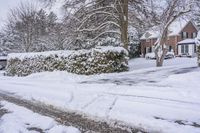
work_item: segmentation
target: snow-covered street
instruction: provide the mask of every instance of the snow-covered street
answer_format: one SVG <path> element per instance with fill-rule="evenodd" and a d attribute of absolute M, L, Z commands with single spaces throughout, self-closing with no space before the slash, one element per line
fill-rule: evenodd
<path fill-rule="evenodd" d="M 18 96 L 23 99 L 39 101 L 48 105 L 52 105 L 63 110 L 75 112 L 86 115 L 92 119 L 97 119 L 104 120 L 108 122 L 117 121 L 132 127 L 143 129 L 148 132 L 181 133 L 200 133 L 200 86 L 199 82 L 200 76 L 200 70 L 197 66 L 196 62 L 196 58 L 177 58 L 165 61 L 164 67 L 160 68 L 154 67 L 156 61 L 152 60 L 147 60 L 139 58 L 129 61 L 130 71 L 128 72 L 96 75 L 90 76 L 83 76 L 72 74 L 65 72 L 46 72 L 34 74 L 26 77 L 8 77 L 1 74 L 0 79 L 0 88 L 1 92 L 8 92 L 15 96 Z"/>
<path fill-rule="evenodd" d="M 0 9 L 0 127 L 0 133 L 200 133 L 200 0 L 1 0 Z"/>
<path fill-rule="evenodd" d="M 44 116 L 42 116 L 27 109 L 5 101 L 1 101 L 1 107 L 0 112 L 3 113 L 0 119 L 0 132 L 3 133 L 47 133 L 79 133 L 81 132 L 77 129 L 72 127 L 66 127 L 58 124 L 54 119 Z"/>

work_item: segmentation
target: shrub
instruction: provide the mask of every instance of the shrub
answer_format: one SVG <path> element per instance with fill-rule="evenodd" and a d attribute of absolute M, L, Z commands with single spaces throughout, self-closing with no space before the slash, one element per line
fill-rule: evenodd
<path fill-rule="evenodd" d="M 126 50 L 124 48 L 120 47 L 114 47 L 108 46 L 110 47 L 100 47 L 89 50 L 69 51 L 58 51 L 48 52 L 34 53 L 10 54 L 8 57 L 8 61 L 7 65 L 6 70 L 7 75 L 12 76 L 26 76 L 30 74 L 39 72 L 48 71 L 55 71 L 55 70 L 71 72 L 72 73 L 88 75 L 104 73 L 120 72 L 127 71 L 128 69 L 126 62 L 128 62 L 128 57 L 127 59 L 128 54 Z"/>

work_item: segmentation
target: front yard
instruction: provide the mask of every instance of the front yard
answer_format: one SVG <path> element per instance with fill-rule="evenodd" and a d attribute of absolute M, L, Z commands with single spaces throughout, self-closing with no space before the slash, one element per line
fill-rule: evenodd
<path fill-rule="evenodd" d="M 82 114 L 85 114 L 93 119 L 105 120 L 105 121 L 110 122 L 117 121 L 123 123 L 132 127 L 141 128 L 148 132 L 185 133 L 196 133 L 200 132 L 200 85 L 199 81 L 200 77 L 200 70 L 197 66 L 196 62 L 196 58 L 178 58 L 166 60 L 163 68 L 155 68 L 155 60 L 147 60 L 140 58 L 129 61 L 130 71 L 121 73 L 95 75 L 91 76 L 81 76 L 64 72 L 46 72 L 34 74 L 26 77 L 7 77 L 0 73 L 0 91 L 3 93 L 11 93 L 16 96 L 19 96 L 24 99 L 30 100 L 34 100 L 57 107 L 64 110 L 68 110 Z"/>

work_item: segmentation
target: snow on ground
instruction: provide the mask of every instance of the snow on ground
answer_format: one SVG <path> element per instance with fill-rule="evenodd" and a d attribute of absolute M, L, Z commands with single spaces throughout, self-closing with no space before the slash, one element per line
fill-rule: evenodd
<path fill-rule="evenodd" d="M 33 74 L 27 77 L 12 77 L 0 76 L 0 90 L 13 93 L 16 95 L 29 100 L 35 100 L 56 106 L 57 107 L 67 110 L 74 111 L 107 120 L 118 120 L 134 127 L 141 127 L 151 132 L 178 133 L 200 133 L 200 86 L 199 82 L 200 76 L 200 70 L 197 66 L 196 62 L 196 58 L 178 58 L 166 60 L 163 68 L 155 68 L 155 60 L 147 60 L 140 58 L 129 61 L 130 68 L 129 72 L 88 76 L 83 76 L 72 74 L 65 72 L 48 72 Z"/>
<path fill-rule="evenodd" d="M 34 113 L 31 111 L 23 107 L 18 106 L 8 102 L 2 101 L 1 102 L 2 108 L 8 111 L 8 113 L 4 115 L 0 118 L 0 133 L 35 133 L 38 131 L 40 131 L 48 133 L 79 133 L 81 132 L 77 129 L 72 127 L 67 127 L 60 125 L 51 118 Z"/>

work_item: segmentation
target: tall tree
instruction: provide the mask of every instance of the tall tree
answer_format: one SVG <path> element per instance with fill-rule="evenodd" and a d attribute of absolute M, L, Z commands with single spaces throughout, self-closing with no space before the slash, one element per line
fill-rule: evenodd
<path fill-rule="evenodd" d="M 159 29 L 160 31 L 160 35 L 155 44 L 156 65 L 157 66 L 159 67 L 163 65 L 164 60 L 166 53 L 167 55 L 168 50 L 166 46 L 168 36 L 169 32 L 169 26 L 175 21 L 179 18 L 182 17 L 187 14 L 190 13 L 198 0 L 165 0 L 165 2 L 163 8 L 164 9 L 162 13 L 159 9 L 159 11 L 160 17 L 159 15 L 160 23 Z"/>
<path fill-rule="evenodd" d="M 197 61 L 199 68 L 200 66 L 200 31 L 199 31 L 197 36 L 195 40 L 197 49 Z"/>
<path fill-rule="evenodd" d="M 104 38 L 109 37 L 114 38 L 120 42 L 124 48 L 128 49 L 128 28 L 129 16 L 128 12 L 130 7 L 135 7 L 135 14 L 136 12 L 136 8 L 138 12 L 143 12 L 143 10 L 140 10 L 141 6 L 146 0 L 109 0 L 111 1 L 105 0 L 74 0 L 72 1 L 66 1 L 64 6 L 67 13 L 67 22 L 69 27 L 72 27 L 71 38 L 68 39 L 74 41 L 67 41 L 72 43 L 72 45 L 81 44 L 87 43 L 87 47 L 90 43 L 91 47 L 93 47 L 94 43 L 99 42 L 98 39 L 102 40 L 102 38 Z M 46 0 L 46 2 L 51 2 L 53 1 Z"/>
<path fill-rule="evenodd" d="M 34 27 L 36 22 L 35 19 L 37 15 L 36 9 L 33 5 L 29 3 L 25 3 L 24 5 L 22 2 L 20 6 L 16 8 L 11 10 L 10 13 L 8 17 L 9 21 L 8 19 L 7 29 L 6 30 L 12 34 L 9 35 L 13 35 L 14 38 L 15 36 L 15 41 L 21 43 L 21 47 L 22 51 L 26 52 L 30 52 L 34 44 L 33 40 L 34 41 L 37 37 L 36 34 L 36 30 Z"/>
<path fill-rule="evenodd" d="M 33 4 L 29 3 L 21 3 L 19 6 L 11 10 L 8 18 L 8 22 L 5 31 L 6 34 L 4 39 L 6 39 L 6 45 L 14 45 L 13 49 L 17 50 L 19 52 L 23 52 L 42 51 L 51 50 L 64 49 L 64 47 L 62 46 L 64 42 L 57 38 L 62 38 L 63 36 L 63 30 L 64 30 L 61 25 L 57 21 L 57 16 L 52 11 L 48 14 L 45 10 L 41 9 L 40 10 L 36 8 Z"/>

